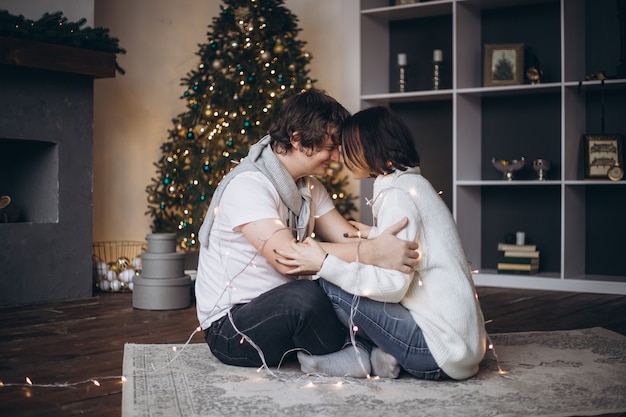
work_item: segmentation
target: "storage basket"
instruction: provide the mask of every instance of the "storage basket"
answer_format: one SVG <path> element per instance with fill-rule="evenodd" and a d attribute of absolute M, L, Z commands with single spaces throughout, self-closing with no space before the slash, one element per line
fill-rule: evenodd
<path fill-rule="evenodd" d="M 93 242 L 93 280 L 95 289 L 106 292 L 125 292 L 132 291 L 134 276 L 141 274 L 141 253 L 146 249 L 146 243 L 143 241 L 103 241 L 103 242 Z"/>

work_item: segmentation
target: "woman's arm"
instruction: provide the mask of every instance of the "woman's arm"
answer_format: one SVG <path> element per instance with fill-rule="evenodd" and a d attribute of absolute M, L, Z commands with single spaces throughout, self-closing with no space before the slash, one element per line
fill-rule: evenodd
<path fill-rule="evenodd" d="M 276 250 L 281 255 L 285 257 L 276 261 L 286 266 L 293 266 L 287 272 L 291 274 L 300 274 L 315 271 L 326 280 L 333 283 L 349 293 L 360 296 L 365 296 L 374 300 L 384 302 L 397 302 L 401 301 L 409 287 L 413 277 L 413 270 L 409 275 L 395 270 L 382 268 L 357 262 L 346 262 L 333 255 L 327 254 L 320 244 L 309 238 L 300 244 L 292 243 L 290 251 Z"/>
<path fill-rule="evenodd" d="M 408 220 L 406 218 L 392 224 L 375 239 L 361 240 L 360 246 L 359 259 L 362 263 L 398 270 L 403 273 L 411 273 L 416 266 L 419 255 L 417 251 L 419 245 L 412 239 L 401 239 L 395 236 L 407 227 Z M 316 219 L 315 233 L 322 241 L 322 246 L 326 252 L 330 253 L 347 262 L 352 262 L 356 260 L 357 243 L 360 239 L 356 237 L 358 230 L 341 216 L 337 210 L 333 210 Z"/>

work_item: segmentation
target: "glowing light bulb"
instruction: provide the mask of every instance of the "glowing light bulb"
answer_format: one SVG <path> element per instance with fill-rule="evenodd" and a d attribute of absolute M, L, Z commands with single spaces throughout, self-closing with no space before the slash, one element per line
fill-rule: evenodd
<path fill-rule="evenodd" d="M 100 387 L 102 385 L 98 382 L 100 381 L 94 380 L 92 380 L 93 384 L 96 386 Z"/>
<path fill-rule="evenodd" d="M 353 325 L 352 330 L 355 332 L 357 332 L 359 329 L 357 325 Z"/>

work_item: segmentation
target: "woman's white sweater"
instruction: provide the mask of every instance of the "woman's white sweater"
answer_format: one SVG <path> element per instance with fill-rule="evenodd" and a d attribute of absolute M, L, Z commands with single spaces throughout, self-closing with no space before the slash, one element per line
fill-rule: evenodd
<path fill-rule="evenodd" d="M 355 262 L 347 263 L 329 254 L 318 275 L 350 293 L 383 302 L 400 303 L 410 311 L 417 324 L 421 328 L 433 356 L 440 367 L 450 377 L 458 380 L 468 378 L 476 374 L 486 351 L 486 334 L 483 316 L 473 283 L 469 266 L 459 238 L 455 222 L 448 208 L 429 182 L 420 175 L 419 167 L 378 177 L 375 181 L 372 207 L 375 225 L 370 232 L 369 238 L 377 237 L 378 233 L 406 216 L 410 219 L 408 226 L 397 235 L 401 239 L 418 241 L 421 257 L 414 274 L 409 275 L 396 271 Z"/>

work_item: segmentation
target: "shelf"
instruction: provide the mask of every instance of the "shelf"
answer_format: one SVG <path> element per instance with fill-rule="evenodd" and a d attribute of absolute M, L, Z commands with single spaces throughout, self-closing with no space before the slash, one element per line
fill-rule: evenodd
<path fill-rule="evenodd" d="M 564 181 L 564 184 L 570 186 L 582 186 L 586 187 L 603 186 L 615 186 L 617 187 L 626 185 L 626 180 L 622 179 L 621 181 L 601 180 L 570 180 Z"/>
<path fill-rule="evenodd" d="M 496 187 L 507 187 L 530 186 L 535 187 L 560 185 L 562 183 L 559 181 L 547 180 L 543 181 L 535 180 L 515 180 L 511 181 L 503 180 L 476 180 L 478 181 L 470 180 L 459 180 L 455 183 L 459 186 L 466 187 L 481 187 L 485 186 Z"/>
<path fill-rule="evenodd" d="M 457 90 L 458 94 L 462 95 L 486 97 L 493 96 L 506 96 L 531 94 L 554 93 L 559 93 L 561 89 L 561 83 L 547 83 L 545 84 L 536 84 L 532 85 L 528 84 L 507 86 L 487 87 L 461 88 Z"/>
<path fill-rule="evenodd" d="M 486 10 L 492 9 L 505 8 L 517 6 L 524 6 L 540 4 L 547 3 L 551 3 L 558 2 L 558 0 L 490 0 L 457 0 L 458 4 L 466 5 L 470 5 L 473 7 Z"/>
<path fill-rule="evenodd" d="M 620 73 L 619 14 L 616 3 L 587 0 L 444 0 L 392 6 L 390 0 L 361 0 L 361 106 L 387 105 L 405 121 L 413 134 L 423 165 L 423 173 L 442 194 L 453 215 L 468 258 L 479 271 L 474 277 L 478 285 L 626 294 L 626 265 L 622 260 L 626 245 L 622 234 L 611 231 L 626 230 L 626 219 L 622 216 L 605 216 L 607 206 L 626 207 L 626 180 L 615 182 L 605 179 L 585 180 L 582 135 L 603 132 L 626 135 L 626 77 L 616 78 L 612 73 Z M 484 44 L 524 43 L 526 63 L 535 56 L 543 69 L 542 83 L 483 87 Z M 527 240 L 541 247 L 541 273 L 533 276 L 503 275 L 494 270 L 500 257 L 496 247 L 507 233 L 525 231 Z M 507 182 L 491 164 L 492 157 L 510 159 L 526 157 L 526 165 Z M 432 49 L 443 49 L 445 74 L 443 90 L 432 90 Z M 398 78 L 397 53 L 407 53 L 407 92 L 394 92 Z M 549 160 L 552 164 L 545 181 L 538 181 L 531 162 L 538 158 Z M 577 81 L 600 69 L 611 79 Z M 366 223 L 370 208 L 362 205 L 361 213 Z M 369 196 L 372 191 L 363 185 L 362 195 Z M 602 31 L 588 29 L 602 25 Z"/>
<path fill-rule="evenodd" d="M 419 101 L 435 101 L 452 100 L 452 90 L 446 90 L 413 91 L 410 92 L 396 93 L 368 94 L 361 96 L 361 100 L 371 102 L 384 104 L 389 103 L 414 102 Z"/>
<path fill-rule="evenodd" d="M 616 281 L 624 277 L 601 277 L 597 280 L 569 278 L 565 279 L 547 276 L 541 274 L 529 276 L 508 275 L 493 273 L 475 273 L 473 277 L 475 285 L 479 286 L 502 287 L 524 289 L 531 289 L 555 291 L 569 291 L 591 293 L 626 295 L 626 282 Z"/>
<path fill-rule="evenodd" d="M 569 88 L 579 88 L 581 85 L 587 91 L 597 91 L 603 88 L 603 83 L 600 81 L 595 80 L 591 81 L 569 81 L 565 83 L 565 86 Z M 615 88 L 622 89 L 626 89 L 626 79 L 608 79 L 604 81 L 604 87 L 613 89 Z"/>
<path fill-rule="evenodd" d="M 365 9 L 361 11 L 362 16 L 375 18 L 387 22 L 413 19 L 451 14 L 453 1 L 449 0 L 439 0 L 422 3 L 407 4 L 394 6 L 377 7 Z"/>

